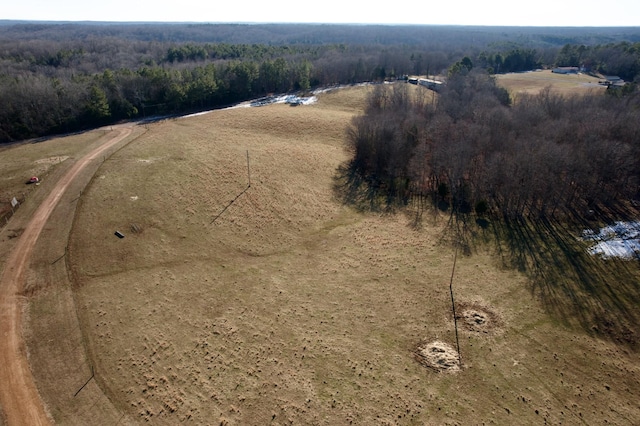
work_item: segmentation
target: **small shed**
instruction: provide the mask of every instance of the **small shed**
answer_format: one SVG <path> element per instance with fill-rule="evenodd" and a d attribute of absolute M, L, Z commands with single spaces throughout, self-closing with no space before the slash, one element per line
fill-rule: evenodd
<path fill-rule="evenodd" d="M 443 86 L 443 82 L 435 80 L 429 79 L 420 78 L 417 83 L 422 86 L 426 87 L 431 90 L 438 92 Z"/>
<path fill-rule="evenodd" d="M 580 71 L 578 67 L 557 67 L 552 69 L 552 73 L 565 74 L 576 74 Z"/>
<path fill-rule="evenodd" d="M 614 83 L 624 81 L 618 76 L 604 76 L 604 78 L 607 82 L 612 83 Z"/>

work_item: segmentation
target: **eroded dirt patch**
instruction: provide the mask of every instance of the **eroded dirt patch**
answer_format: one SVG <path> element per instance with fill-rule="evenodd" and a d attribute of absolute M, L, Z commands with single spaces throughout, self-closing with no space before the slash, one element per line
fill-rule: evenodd
<path fill-rule="evenodd" d="M 592 330 L 599 335 L 607 337 L 621 344 L 628 345 L 632 347 L 637 347 L 640 340 L 638 334 L 629 323 L 619 319 L 617 320 L 611 315 L 604 313 L 596 317 Z"/>
<path fill-rule="evenodd" d="M 414 353 L 416 359 L 420 364 L 437 372 L 454 372 L 460 370 L 460 365 L 458 352 L 450 345 L 444 342 L 438 340 L 430 342 L 423 342 L 419 344 Z"/>
<path fill-rule="evenodd" d="M 20 228 L 18 229 L 9 229 L 8 232 L 7 237 L 8 235 L 8 239 L 12 239 L 20 237 L 23 233 L 24 232 L 24 228 Z"/>
<path fill-rule="evenodd" d="M 69 156 L 54 156 L 35 160 L 34 163 L 38 166 L 31 170 L 31 174 L 39 177 L 42 181 L 42 176 L 49 172 L 51 168 L 63 162 L 69 158 Z"/>
<path fill-rule="evenodd" d="M 36 164 L 50 164 L 48 165 L 58 164 L 64 161 L 70 157 L 66 156 L 52 156 L 54 157 L 50 157 L 41 159 L 35 161 Z"/>
<path fill-rule="evenodd" d="M 470 332 L 477 333 L 492 334 L 502 329 L 502 322 L 500 316 L 490 308 L 479 303 L 475 302 L 463 302 L 456 305 L 456 313 L 459 326 L 463 329 Z"/>

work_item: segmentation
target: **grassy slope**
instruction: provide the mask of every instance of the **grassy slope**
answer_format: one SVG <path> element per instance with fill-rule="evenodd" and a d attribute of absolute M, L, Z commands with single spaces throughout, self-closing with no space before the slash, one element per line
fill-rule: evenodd
<path fill-rule="evenodd" d="M 447 291 L 454 251 L 442 238 L 442 219 L 427 218 L 421 229 L 413 228 L 411 216 L 360 213 L 337 202 L 332 191 L 337 167 L 348 158 L 342 149 L 343 129 L 362 104 L 361 89 L 323 95 L 317 105 L 293 108 L 280 105 L 257 109 L 222 111 L 198 117 L 150 125 L 148 133 L 102 166 L 81 203 L 71 245 L 71 259 L 80 284 L 76 297 L 88 346 L 96 367 L 96 378 L 76 397 L 72 396 L 90 375 L 76 331 L 67 288 L 59 287 L 65 274 L 63 261 L 45 269 L 63 248 L 64 238 L 52 227 L 31 271 L 28 338 L 34 371 L 51 412 L 60 424 L 86 424 L 88 419 L 123 424 L 145 419 L 168 425 L 187 418 L 209 424 L 223 418 L 233 424 L 295 423 L 428 424 L 497 422 L 502 423 L 595 423 L 634 424 L 640 417 L 637 355 L 623 347 L 587 336 L 572 320 L 566 321 L 554 311 L 572 305 L 567 297 L 553 307 L 522 274 L 501 268 L 494 253 L 478 248 L 472 256 L 458 258 L 455 286 L 457 301 L 483 306 L 498 316 L 490 332 L 460 331 L 464 372 L 440 375 L 415 363 L 412 352 L 419 341 L 438 339 L 455 343 Z M 58 156 L 73 156 L 101 134 L 92 133 L 35 144 L 12 147 L 2 151 L 2 191 L 7 194 L 23 188 L 23 176 L 48 163 L 53 180 L 66 163 L 34 162 Z M 2 232 L 1 254 L 8 250 L 21 223 L 19 213 Z M 246 187 L 246 149 L 251 155 L 252 185 L 212 224 L 212 219 Z M 126 415 L 122 418 L 102 399 L 98 383 Z M 557 302 L 570 286 L 545 283 Z M 73 211 L 63 208 L 52 217 L 57 224 Z M 128 235 L 122 241 L 112 236 L 115 228 Z M 51 372 L 64 370 L 64 381 Z M 47 180 L 32 195 L 46 190 Z M 143 232 L 131 233 L 132 222 Z"/>
<path fill-rule="evenodd" d="M 438 339 L 455 344 L 448 289 L 454 250 L 442 240 L 442 219 L 414 229 L 409 216 L 360 213 L 336 201 L 332 189 L 337 167 L 348 158 L 342 146 L 344 128 L 362 101 L 362 89 L 324 95 L 317 105 L 293 108 L 283 105 L 226 111 L 154 125 L 139 141 L 118 153 L 102 168 L 82 202 L 72 239 L 71 256 L 79 282 L 78 297 L 82 321 L 99 372 L 97 381 L 130 417 L 165 425 L 188 419 L 210 424 L 224 419 L 232 424 L 298 423 L 421 424 L 512 422 L 631 423 L 639 418 L 640 373 L 634 353 L 566 327 L 545 312 L 529 291 L 525 276 L 500 268 L 495 256 L 483 250 L 458 259 L 455 286 L 458 301 L 479 305 L 495 313 L 499 321 L 489 333 L 462 330 L 460 337 L 465 370 L 456 374 L 438 374 L 416 363 L 412 352 L 420 341 Z M 212 224 L 212 219 L 246 187 L 246 150 L 250 150 L 252 185 Z M 128 235 L 122 241 L 112 236 L 116 228 Z M 143 232 L 131 233 L 131 224 L 136 224 Z"/>

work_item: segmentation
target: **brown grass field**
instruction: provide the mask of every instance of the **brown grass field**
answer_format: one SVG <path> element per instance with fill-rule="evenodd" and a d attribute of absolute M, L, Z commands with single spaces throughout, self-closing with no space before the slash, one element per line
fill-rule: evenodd
<path fill-rule="evenodd" d="M 294 107 L 283 105 L 230 109 L 138 127 L 130 143 L 97 166 L 90 185 L 62 200 L 33 257 L 27 289 L 28 305 L 25 332 L 32 370 L 49 411 L 56 424 L 205 424 L 209 425 L 360 424 L 639 424 L 640 364 L 635 348 L 588 331 L 583 322 L 571 318 L 571 307 L 587 299 L 570 296 L 540 297 L 528 275 L 507 266 L 494 241 L 488 237 L 457 256 L 453 285 L 456 298 L 462 366 L 458 365 L 449 287 L 455 252 L 446 228 L 447 213 L 428 213 L 416 227 L 414 207 L 387 212 L 363 209 L 343 201 L 341 168 L 349 158 L 344 146 L 346 125 L 362 108 L 368 88 L 353 88 L 321 94 L 316 104 Z M 95 132 L 2 150 L 2 190 L 8 193 L 21 189 L 40 159 L 73 157 L 105 134 Z M 46 179 L 0 233 L 2 260 L 18 234 L 22 217 L 46 188 Z M 49 161 L 48 177 L 54 180 L 66 162 Z M 247 150 L 250 158 L 250 188 L 247 173 Z M 113 236 L 116 229 L 126 235 L 122 240 Z"/>
<path fill-rule="evenodd" d="M 537 71 L 520 73 L 512 73 L 496 75 L 497 82 L 501 85 L 509 90 L 512 96 L 517 100 L 518 94 L 526 93 L 535 94 L 542 88 L 549 86 L 553 92 L 565 95 L 578 94 L 584 94 L 590 91 L 596 93 L 600 93 L 606 90 L 606 87 L 597 83 L 603 79 L 584 74 L 560 74 L 552 73 L 550 69 Z"/>

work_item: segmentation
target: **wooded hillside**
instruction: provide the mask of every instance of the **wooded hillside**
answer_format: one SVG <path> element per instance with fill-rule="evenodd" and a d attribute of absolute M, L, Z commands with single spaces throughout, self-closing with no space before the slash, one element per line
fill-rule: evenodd
<path fill-rule="evenodd" d="M 601 209 L 624 210 L 629 200 L 640 197 L 640 100 L 638 93 L 626 96 L 591 95 L 567 97 L 545 90 L 536 95 L 520 95 L 516 104 L 510 105 L 509 95 L 485 72 L 471 71 L 453 75 L 434 103 L 410 95 L 407 85 L 379 86 L 370 97 L 365 115 L 355 119 L 349 133 L 349 140 L 353 153 L 352 169 L 365 178 L 371 187 L 403 200 L 416 195 L 450 206 L 453 214 L 464 215 L 474 212 L 481 216 L 491 213 L 505 218 L 585 217 L 590 211 L 594 215 Z"/>
<path fill-rule="evenodd" d="M 467 56 L 478 66 L 497 72 L 517 71 L 533 67 L 572 63 L 576 48 L 580 59 L 607 56 L 611 61 L 598 60 L 599 69 L 633 80 L 640 69 L 638 42 L 640 30 L 629 28 L 523 28 L 408 26 L 290 25 L 59 23 L 28 23 L 5 21 L 0 24 L 0 143 L 59 133 L 66 133 L 124 120 L 197 111 L 222 106 L 272 93 L 303 91 L 319 86 L 388 80 L 404 75 L 444 75 L 451 64 Z"/>

